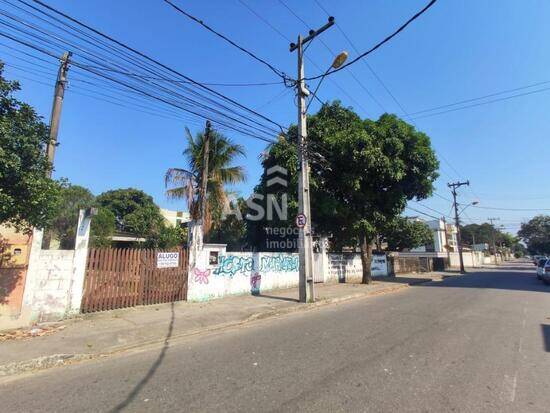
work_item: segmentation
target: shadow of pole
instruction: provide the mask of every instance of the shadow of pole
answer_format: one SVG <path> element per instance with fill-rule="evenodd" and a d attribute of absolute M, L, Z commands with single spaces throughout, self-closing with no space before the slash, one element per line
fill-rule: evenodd
<path fill-rule="evenodd" d="M 148 383 L 162 363 L 169 346 L 169 341 L 172 335 L 174 326 L 175 316 L 174 306 L 176 302 L 172 301 L 171 304 L 171 318 L 162 349 L 155 361 L 149 369 L 147 373 L 137 384 L 124 400 L 111 410 L 111 412 L 119 412 L 126 408 L 136 397 L 147 383 Z"/>

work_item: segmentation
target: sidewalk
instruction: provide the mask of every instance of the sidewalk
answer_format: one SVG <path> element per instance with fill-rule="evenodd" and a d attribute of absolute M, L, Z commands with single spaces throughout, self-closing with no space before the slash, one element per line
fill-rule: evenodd
<path fill-rule="evenodd" d="M 166 342 L 174 339 L 240 325 L 256 320 L 273 317 L 293 312 L 310 310 L 325 305 L 350 300 L 356 298 L 396 291 L 415 284 L 440 280 L 449 274 L 439 273 L 428 273 L 378 278 L 370 285 L 354 284 L 316 284 L 317 303 L 311 304 L 302 304 L 297 301 L 298 295 L 298 288 L 266 292 L 257 296 L 233 296 L 202 303 L 180 302 L 122 309 L 83 315 L 79 318 L 64 321 L 61 326 L 56 326 L 51 334 L 15 340 L 0 341 L 0 377 L 108 355 L 148 345 Z"/>

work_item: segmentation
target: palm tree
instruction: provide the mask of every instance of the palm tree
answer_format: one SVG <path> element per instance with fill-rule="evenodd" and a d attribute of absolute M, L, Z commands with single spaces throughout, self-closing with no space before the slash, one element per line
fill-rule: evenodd
<path fill-rule="evenodd" d="M 240 156 L 245 156 L 244 147 L 234 143 L 228 138 L 214 130 L 210 133 L 207 189 L 206 202 L 206 214 L 202 229 L 206 235 L 215 220 L 217 220 L 223 207 L 228 201 L 228 194 L 225 188 L 225 184 L 232 184 L 244 181 L 246 177 L 242 166 L 232 166 L 233 161 Z M 194 139 L 188 128 L 186 128 L 187 146 L 183 153 L 187 160 L 189 169 L 175 168 L 168 169 L 165 176 L 166 194 L 169 199 L 186 199 L 192 219 L 197 220 L 200 215 L 201 196 L 200 191 L 202 181 L 204 145 L 204 132 L 197 133 Z"/>

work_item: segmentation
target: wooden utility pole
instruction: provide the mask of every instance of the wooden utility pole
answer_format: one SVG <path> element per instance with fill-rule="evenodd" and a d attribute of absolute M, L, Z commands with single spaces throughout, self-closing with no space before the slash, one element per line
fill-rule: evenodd
<path fill-rule="evenodd" d="M 201 180 L 201 189 L 200 196 L 201 194 L 200 211 L 200 219 L 202 227 L 203 235 L 206 215 L 207 199 L 207 189 L 209 156 L 209 148 L 211 133 L 211 122 L 207 120 L 204 134 L 203 155 L 203 166 Z"/>
<path fill-rule="evenodd" d="M 52 109 L 50 123 L 50 128 L 49 139 L 46 148 L 46 154 L 51 167 L 48 171 L 48 177 L 52 175 L 54 164 L 55 151 L 57 143 L 60 119 L 67 80 L 67 73 L 69 68 L 70 58 L 72 54 L 71 52 L 65 52 L 61 58 L 55 88 Z"/>
<path fill-rule="evenodd" d="M 290 53 L 297 49 L 298 71 L 298 77 L 296 83 L 298 102 L 298 142 L 297 146 L 298 152 L 299 171 L 298 190 L 298 211 L 297 224 L 299 228 L 299 298 L 301 302 L 314 302 L 313 255 L 313 251 L 309 181 L 309 161 L 307 151 L 303 150 L 307 148 L 307 115 L 306 98 L 310 93 L 306 87 L 304 79 L 304 61 L 303 56 L 304 50 L 303 46 L 334 24 L 334 18 L 330 17 L 328 23 L 317 30 L 311 30 L 308 36 L 304 38 L 299 34 L 297 44 L 291 43 L 290 48 Z"/>

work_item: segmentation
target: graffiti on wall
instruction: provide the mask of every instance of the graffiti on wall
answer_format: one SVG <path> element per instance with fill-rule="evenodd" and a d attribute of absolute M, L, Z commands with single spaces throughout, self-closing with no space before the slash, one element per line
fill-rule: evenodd
<path fill-rule="evenodd" d="M 280 254 L 276 255 L 266 255 L 258 257 L 246 257 L 234 255 L 220 256 L 218 265 L 213 271 L 214 275 L 233 277 L 236 275 L 243 275 L 248 276 L 252 271 L 259 272 L 293 272 L 298 271 L 299 262 L 297 256 L 286 254 Z"/>
<path fill-rule="evenodd" d="M 210 269 L 204 270 L 204 271 L 197 268 L 195 268 L 194 271 L 194 281 L 199 283 L 202 284 L 207 284 L 209 283 Z"/>
<path fill-rule="evenodd" d="M 261 280 L 261 274 L 256 272 L 250 279 L 251 291 L 252 294 L 259 294 L 260 290 Z"/>

